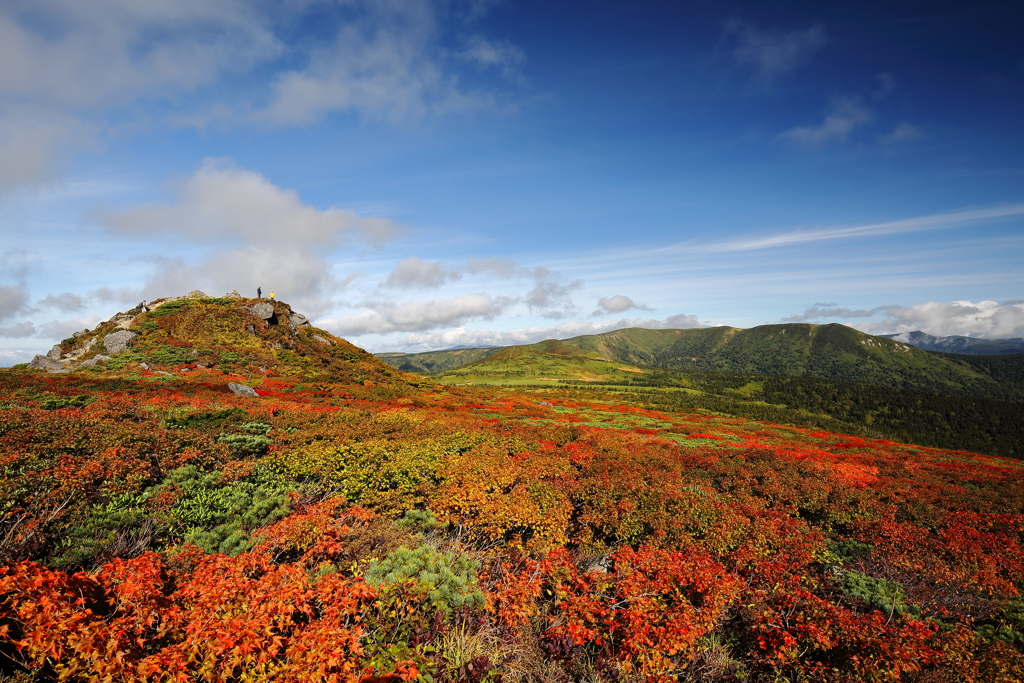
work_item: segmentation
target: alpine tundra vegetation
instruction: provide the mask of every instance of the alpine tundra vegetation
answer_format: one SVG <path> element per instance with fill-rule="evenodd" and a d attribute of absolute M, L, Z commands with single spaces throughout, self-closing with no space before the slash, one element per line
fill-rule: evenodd
<path fill-rule="evenodd" d="M 899 442 L 864 427 L 855 433 L 809 426 L 810 418 L 851 426 L 825 414 L 775 407 L 780 422 L 749 415 L 769 383 L 728 374 L 718 386 L 705 366 L 690 374 L 613 361 L 622 377 L 647 376 L 647 384 L 556 382 L 484 387 L 441 384 L 399 370 L 308 322 L 284 303 L 194 294 L 132 310 L 64 341 L 48 357 L 55 365 L 0 370 L 0 652 L 7 681 L 958 681 L 1018 681 L 1024 678 L 1024 465 L 1020 460 Z M 937 356 L 940 368 L 961 368 L 968 397 L 992 377 L 949 356 Z M 721 398 L 715 410 L 671 398 Z M 847 337 L 854 331 L 817 329 L 810 333 Z M 503 350 L 477 363 L 508 362 Z M 574 349 L 594 348 L 589 341 L 569 340 Z M 879 340 L 894 356 L 899 342 Z"/>

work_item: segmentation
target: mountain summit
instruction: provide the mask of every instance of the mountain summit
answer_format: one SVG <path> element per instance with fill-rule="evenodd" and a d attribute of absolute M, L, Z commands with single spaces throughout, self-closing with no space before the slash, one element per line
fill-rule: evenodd
<path fill-rule="evenodd" d="M 312 325 L 308 318 L 283 301 L 244 298 L 235 293 L 215 299 L 195 290 L 183 296 L 161 298 L 115 315 L 92 330 L 80 332 L 54 346 L 46 356 L 37 355 L 28 367 L 54 373 L 132 370 L 179 377 L 216 373 L 256 380 L 281 376 L 367 386 L 396 384 L 409 386 L 411 378 L 350 343 Z"/>

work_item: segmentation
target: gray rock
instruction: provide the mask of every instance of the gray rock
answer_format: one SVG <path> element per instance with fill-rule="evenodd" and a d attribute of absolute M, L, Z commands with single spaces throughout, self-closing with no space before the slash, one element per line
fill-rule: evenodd
<path fill-rule="evenodd" d="M 235 289 L 228 293 L 222 298 L 226 298 L 237 299 L 242 298 L 241 294 Z"/>
<path fill-rule="evenodd" d="M 322 344 L 333 345 L 333 342 L 322 336 L 317 334 L 312 335 L 312 337 L 317 342 Z"/>
<path fill-rule="evenodd" d="M 184 298 L 209 298 L 208 295 L 201 291 L 202 290 L 195 289 L 186 294 Z"/>
<path fill-rule="evenodd" d="M 301 326 L 311 326 L 310 321 L 303 314 L 297 313 L 292 313 L 289 317 L 289 325 L 293 331 L 297 330 Z"/>
<path fill-rule="evenodd" d="M 258 398 L 257 392 L 249 386 L 235 383 L 229 383 L 227 386 L 232 392 L 238 395 Z"/>
<path fill-rule="evenodd" d="M 268 302 L 261 302 L 247 307 L 249 311 L 258 317 L 264 320 L 269 320 L 273 318 L 275 314 L 275 310 L 272 304 Z"/>
<path fill-rule="evenodd" d="M 34 369 L 41 369 L 50 372 L 59 372 L 64 371 L 63 365 L 59 362 L 47 356 L 40 355 L 36 355 L 27 367 Z"/>
<path fill-rule="evenodd" d="M 103 340 L 104 347 L 112 354 L 118 354 L 127 350 L 129 343 L 138 336 L 136 333 L 126 330 L 121 330 L 107 335 Z"/>
<path fill-rule="evenodd" d="M 614 569 L 614 563 L 612 559 L 609 555 L 605 554 L 586 558 L 578 564 L 580 571 L 584 573 L 607 573 Z"/>
<path fill-rule="evenodd" d="M 57 344 L 46 354 L 48 358 L 54 360 L 58 360 L 61 356 L 61 348 L 60 344 Z"/>

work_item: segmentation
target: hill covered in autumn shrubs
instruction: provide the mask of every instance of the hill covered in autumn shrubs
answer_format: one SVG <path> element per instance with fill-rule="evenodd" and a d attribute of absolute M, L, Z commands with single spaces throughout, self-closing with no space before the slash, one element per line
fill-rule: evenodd
<path fill-rule="evenodd" d="M 137 334 L 121 355 L 65 373 L 18 368 L 0 372 L 0 665 L 9 681 L 1016 681 L 1024 678 L 1024 462 L 682 408 L 569 387 L 510 390 L 439 386 L 400 372 L 324 331 L 288 322 L 292 313 L 277 301 L 273 320 L 252 313 L 253 301 L 196 299 L 165 310 L 139 311 L 125 329 Z M 113 324 L 94 332 L 94 357 Z M 228 385 L 251 387 L 256 396 L 235 394 Z M 75 337 L 59 355 L 89 343 Z"/>

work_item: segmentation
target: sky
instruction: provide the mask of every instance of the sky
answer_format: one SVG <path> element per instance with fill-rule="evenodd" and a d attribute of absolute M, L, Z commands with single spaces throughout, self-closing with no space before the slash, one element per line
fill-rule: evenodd
<path fill-rule="evenodd" d="M 0 366 L 18 363 L 143 301 L 200 290 L 210 295 L 273 293 L 322 327 L 374 352 L 527 343 L 634 326 L 656 328 L 840 322 L 874 334 L 911 331 L 990 338 L 1024 338 L 1024 10 L 1019 2 L 543 2 L 531 0 L 5 0 L 0 3 Z"/>

